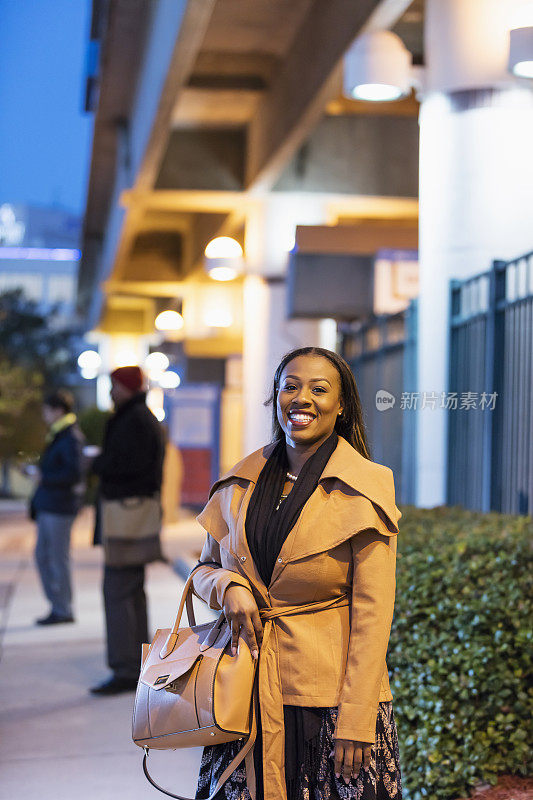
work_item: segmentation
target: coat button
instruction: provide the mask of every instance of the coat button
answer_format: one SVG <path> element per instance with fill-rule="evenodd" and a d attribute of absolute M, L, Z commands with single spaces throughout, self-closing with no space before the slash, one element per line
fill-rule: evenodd
<path fill-rule="evenodd" d="M 246 555 L 245 557 L 244 555 L 240 557 L 241 562 L 245 562 L 246 560 Z"/>
<path fill-rule="evenodd" d="M 276 560 L 278 560 L 278 563 L 283 563 L 283 559 L 284 558 L 280 557 Z"/>

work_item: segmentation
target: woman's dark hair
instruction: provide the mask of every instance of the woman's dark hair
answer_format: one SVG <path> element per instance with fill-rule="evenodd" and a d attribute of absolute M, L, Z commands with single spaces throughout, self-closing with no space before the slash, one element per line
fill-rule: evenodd
<path fill-rule="evenodd" d="M 272 405 L 272 430 L 274 442 L 284 438 L 284 434 L 277 418 L 277 397 L 282 373 L 287 364 L 296 357 L 310 355 L 320 356 L 330 361 L 336 369 L 339 375 L 341 386 L 341 399 L 343 406 L 343 412 L 337 419 L 335 426 L 337 433 L 344 438 L 364 457 L 371 460 L 370 450 L 367 439 L 361 403 L 354 376 L 347 362 L 339 355 L 333 351 L 318 347 L 309 346 L 295 349 L 284 355 L 275 372 L 272 393 L 264 405 Z"/>
<path fill-rule="evenodd" d="M 75 404 L 74 397 L 70 391 L 62 389 L 58 389 L 45 396 L 42 404 L 54 409 L 62 409 L 65 413 L 69 413 L 73 411 Z"/>

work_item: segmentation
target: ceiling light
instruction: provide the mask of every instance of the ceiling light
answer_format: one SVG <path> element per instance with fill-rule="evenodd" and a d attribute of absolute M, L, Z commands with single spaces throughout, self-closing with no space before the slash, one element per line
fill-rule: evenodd
<path fill-rule="evenodd" d="M 398 35 L 386 30 L 364 33 L 356 38 L 344 56 L 344 69 L 343 92 L 347 97 L 376 102 L 383 102 L 396 100 L 411 93 L 412 77 L 411 71 L 412 57 Z"/>
<path fill-rule="evenodd" d="M 209 242 L 204 251 L 205 257 L 205 268 L 210 277 L 214 280 L 221 281 L 228 281 L 233 280 L 243 271 L 243 251 L 241 245 L 234 238 L 223 236 L 214 239 Z"/>
<path fill-rule="evenodd" d="M 164 331 L 177 331 L 182 329 L 184 325 L 183 316 L 174 310 L 168 309 L 158 314 L 155 320 L 155 326 L 157 330 Z"/>
<path fill-rule="evenodd" d="M 222 281 L 230 281 L 235 279 L 238 274 L 237 270 L 231 267 L 227 266 L 217 266 L 209 269 L 209 275 L 213 280 Z"/>
<path fill-rule="evenodd" d="M 243 251 L 241 245 L 233 238 L 225 236 L 221 236 L 214 239 L 209 242 L 205 249 L 205 256 L 210 259 L 229 258 L 241 258 L 243 255 Z"/>
<path fill-rule="evenodd" d="M 367 101 L 382 102 L 390 101 L 398 99 L 402 96 L 402 91 L 397 87 L 392 85 L 376 83 L 369 83 L 365 84 L 361 84 L 355 87 L 352 93 L 353 98 Z"/>
<path fill-rule="evenodd" d="M 510 44 L 508 66 L 509 70 L 518 77 L 529 78 L 533 78 L 533 25 L 526 27 L 519 27 L 510 31 Z"/>

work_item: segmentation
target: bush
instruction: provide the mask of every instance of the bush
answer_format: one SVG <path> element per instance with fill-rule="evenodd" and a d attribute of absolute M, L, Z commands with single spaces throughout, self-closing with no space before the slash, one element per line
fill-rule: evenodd
<path fill-rule="evenodd" d="M 88 407 L 79 414 L 78 419 L 79 425 L 87 440 L 88 444 L 93 445 L 102 446 L 105 427 L 107 420 L 111 417 L 111 412 L 101 410 L 96 407 Z"/>
<path fill-rule="evenodd" d="M 99 410 L 97 407 L 89 407 L 82 411 L 78 417 L 78 423 L 87 440 L 87 444 L 102 447 L 104 435 L 105 426 L 112 412 Z M 97 499 L 98 491 L 98 480 L 97 476 L 89 473 L 87 476 L 87 482 L 84 503 L 94 505 Z"/>
<path fill-rule="evenodd" d="M 533 775 L 533 753 L 531 748 L 533 708 L 532 653 L 533 522 L 532 517 L 474 513 L 458 507 L 440 507 L 429 511 L 403 506 L 398 545 L 396 605 L 387 658 L 391 676 L 394 710 L 398 730 L 405 800 L 450 800 L 467 795 L 477 783 L 496 784 L 498 773 Z"/>

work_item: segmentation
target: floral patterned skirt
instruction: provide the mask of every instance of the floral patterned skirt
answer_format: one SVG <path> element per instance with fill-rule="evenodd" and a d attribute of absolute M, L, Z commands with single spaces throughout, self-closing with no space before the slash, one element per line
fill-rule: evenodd
<path fill-rule="evenodd" d="M 335 776 L 333 751 L 335 746 L 334 733 L 337 717 L 337 708 L 321 708 L 318 733 L 314 740 L 304 743 L 304 755 L 297 778 L 287 785 L 288 800 L 402 800 L 402 790 L 398 738 L 393 710 L 392 701 L 383 701 L 379 703 L 376 725 L 376 738 L 371 750 L 370 767 L 368 771 L 362 766 L 357 776 L 348 783 Z M 241 742 L 237 741 L 205 747 L 203 751 L 195 800 L 206 800 L 215 786 L 219 777 L 241 748 Z M 243 761 L 235 770 L 217 794 L 214 800 L 250 800 L 251 796 L 246 784 L 246 773 Z M 261 775 L 261 738 L 259 734 L 253 750 L 257 776 L 257 800 L 263 800 L 263 791 Z"/>

